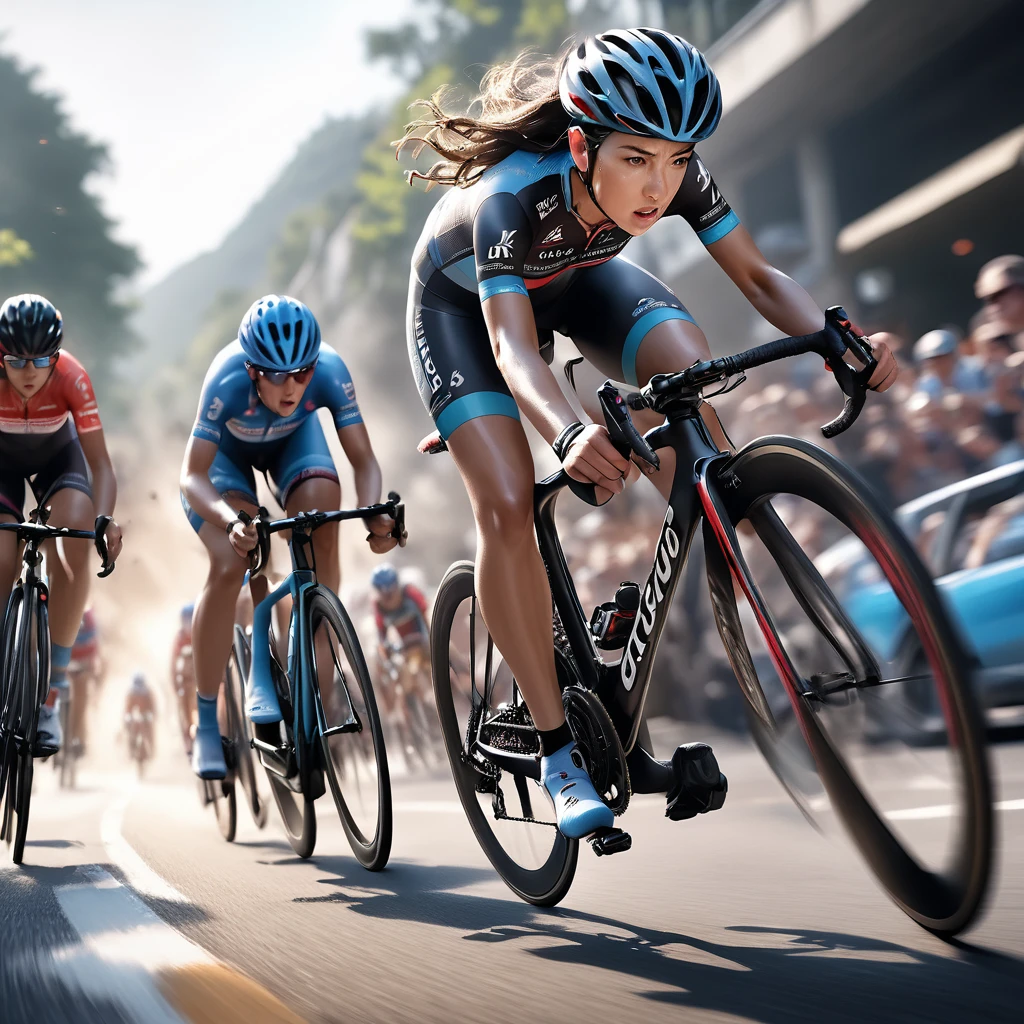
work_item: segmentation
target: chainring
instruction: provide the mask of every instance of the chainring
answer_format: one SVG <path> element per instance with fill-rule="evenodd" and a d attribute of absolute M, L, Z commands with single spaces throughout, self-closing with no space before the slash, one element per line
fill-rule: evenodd
<path fill-rule="evenodd" d="M 600 700 L 593 692 L 576 685 L 563 688 L 562 698 L 567 720 L 587 764 L 592 783 L 605 802 L 617 816 L 622 814 L 628 806 L 631 793 L 630 782 L 625 752 L 609 715 Z"/>

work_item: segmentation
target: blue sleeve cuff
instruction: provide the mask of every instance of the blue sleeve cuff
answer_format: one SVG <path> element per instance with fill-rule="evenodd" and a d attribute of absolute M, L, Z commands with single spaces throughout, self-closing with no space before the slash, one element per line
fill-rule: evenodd
<path fill-rule="evenodd" d="M 741 223 L 735 211 L 730 211 L 726 216 L 706 229 L 697 232 L 699 240 L 706 246 L 720 240 Z"/>
<path fill-rule="evenodd" d="M 218 445 L 222 437 L 220 431 L 212 429 L 198 422 L 194 425 L 191 436 L 210 441 Z"/>
<path fill-rule="evenodd" d="M 479 283 L 478 289 L 481 302 L 495 295 L 503 293 L 517 293 L 525 296 L 529 295 L 523 278 L 515 275 L 501 275 L 486 280 Z"/>

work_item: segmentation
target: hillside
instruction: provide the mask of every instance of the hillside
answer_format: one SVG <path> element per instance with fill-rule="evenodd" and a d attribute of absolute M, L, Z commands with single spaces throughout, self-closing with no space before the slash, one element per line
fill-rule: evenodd
<path fill-rule="evenodd" d="M 215 250 L 202 254 L 177 268 L 142 295 L 141 306 L 133 323 L 150 351 L 180 354 L 200 328 L 202 315 L 221 290 L 256 288 L 264 275 L 268 254 L 289 217 L 299 209 L 321 203 L 329 194 L 352 192 L 363 152 L 380 120 L 372 114 L 360 119 L 329 120 L 304 143 L 276 181 Z"/>

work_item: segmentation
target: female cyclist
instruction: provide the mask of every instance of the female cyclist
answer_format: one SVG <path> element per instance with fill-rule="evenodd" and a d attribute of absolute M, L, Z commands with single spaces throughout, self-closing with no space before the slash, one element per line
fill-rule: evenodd
<path fill-rule="evenodd" d="M 63 325 L 61 314 L 46 298 L 32 293 L 9 297 L 0 307 L 0 478 L 0 521 L 23 521 L 26 480 L 39 506 L 51 507 L 50 525 L 94 531 L 106 539 L 110 561 L 116 560 L 122 547 L 121 530 L 112 518 L 117 492 L 116 479 L 107 450 L 92 384 L 81 363 L 62 349 Z M 67 688 L 68 663 L 89 594 L 88 545 L 81 540 L 64 540 L 59 556 L 54 541 L 46 541 L 51 641 L 51 688 L 39 715 L 36 748 L 40 756 L 57 752 L 62 742 L 58 703 L 60 690 Z M 13 585 L 18 568 L 19 550 L 14 532 L 0 532 L 0 588 L 6 595 Z"/>
<path fill-rule="evenodd" d="M 632 236 L 642 235 L 665 215 L 682 216 L 757 311 L 787 336 L 823 330 L 824 315 L 804 289 L 766 262 L 693 149 L 719 125 L 722 107 L 718 81 L 701 53 L 681 38 L 653 29 L 607 31 L 568 50 L 558 62 L 530 63 L 523 57 L 484 76 L 478 117 L 446 115 L 441 96 L 425 102 L 431 115 L 410 125 L 399 145 L 430 146 L 442 159 L 419 178 L 454 186 L 430 214 L 413 258 L 408 311 L 408 352 L 422 397 L 461 471 L 474 512 L 478 534 L 477 591 L 489 631 L 511 668 L 531 711 L 542 745 L 542 776 L 563 835 L 581 837 L 612 823 L 613 816 L 594 791 L 565 719 L 553 659 L 550 592 L 531 521 L 534 468 L 519 410 L 551 445 L 571 478 L 594 486 L 598 501 L 622 490 L 630 465 L 613 447 L 603 425 L 579 423 L 549 367 L 550 347 L 539 342 L 554 331 L 567 335 L 601 374 L 636 386 L 710 356 L 706 339 L 676 295 L 657 279 L 618 255 Z M 895 379 L 896 365 L 883 338 L 872 344 L 879 364 L 871 385 L 882 390 Z M 662 452 L 661 470 L 651 477 L 667 499 L 674 471 L 672 452 Z"/>
<path fill-rule="evenodd" d="M 205 378 L 195 424 L 184 457 L 180 483 L 183 508 L 210 556 L 208 577 L 195 605 L 192 623 L 192 643 L 197 690 L 198 725 L 192 748 L 193 770 L 204 779 L 224 778 L 226 770 L 217 718 L 217 695 L 231 647 L 236 601 L 256 538 L 255 528 L 242 522 L 239 511 L 255 516 L 258 506 L 254 469 L 269 475 L 276 498 L 289 516 L 315 509 L 337 509 L 342 498 L 337 473 L 316 413 L 321 407 L 331 411 L 342 447 L 353 468 L 358 504 L 376 504 L 381 493 L 381 473 L 358 408 L 350 375 L 338 352 L 322 342 L 319 324 L 304 303 L 287 296 L 266 295 L 251 306 L 241 322 L 237 338 L 217 354 Z M 341 578 L 336 524 L 322 527 L 313 534 L 314 553 L 321 581 L 336 592 Z M 259 722 L 279 721 L 281 714 L 274 692 L 247 692 L 247 713 Z M 381 554 L 398 543 L 389 535 L 395 524 L 387 515 L 368 520 L 370 549 Z"/>

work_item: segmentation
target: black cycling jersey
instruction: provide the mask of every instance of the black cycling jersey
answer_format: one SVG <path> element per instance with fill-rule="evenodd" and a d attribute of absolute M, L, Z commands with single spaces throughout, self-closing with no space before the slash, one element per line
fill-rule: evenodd
<path fill-rule="evenodd" d="M 485 172 L 474 186 L 450 190 L 432 211 L 420 239 L 413 263 L 419 282 L 457 305 L 476 305 L 496 293 L 517 292 L 544 302 L 565 291 L 576 269 L 603 263 L 619 253 L 633 236 L 609 221 L 589 233 L 572 212 L 571 175 L 576 171 L 568 148 L 544 155 L 518 151 Z M 688 163 L 681 185 L 664 216 L 684 216 L 706 246 L 724 237 L 740 222 L 695 152 Z"/>
<path fill-rule="evenodd" d="M 694 321 L 671 289 L 618 254 L 633 236 L 610 222 L 588 233 L 572 212 L 571 175 L 576 172 L 568 148 L 544 155 L 518 151 L 488 170 L 471 187 L 450 190 L 433 209 L 414 253 L 406 330 L 410 361 L 423 402 L 445 438 L 467 420 L 494 414 L 518 419 L 518 409 L 494 359 L 480 303 L 503 291 L 523 294 L 531 298 L 544 356 L 550 360 L 550 347 L 544 343 L 554 330 L 571 338 L 587 359 L 612 378 L 637 385 L 636 358 L 642 342 L 652 329 L 668 320 Z M 740 223 L 698 156 L 693 153 L 680 186 L 665 214 L 685 217 L 706 246 L 723 238 Z"/>

